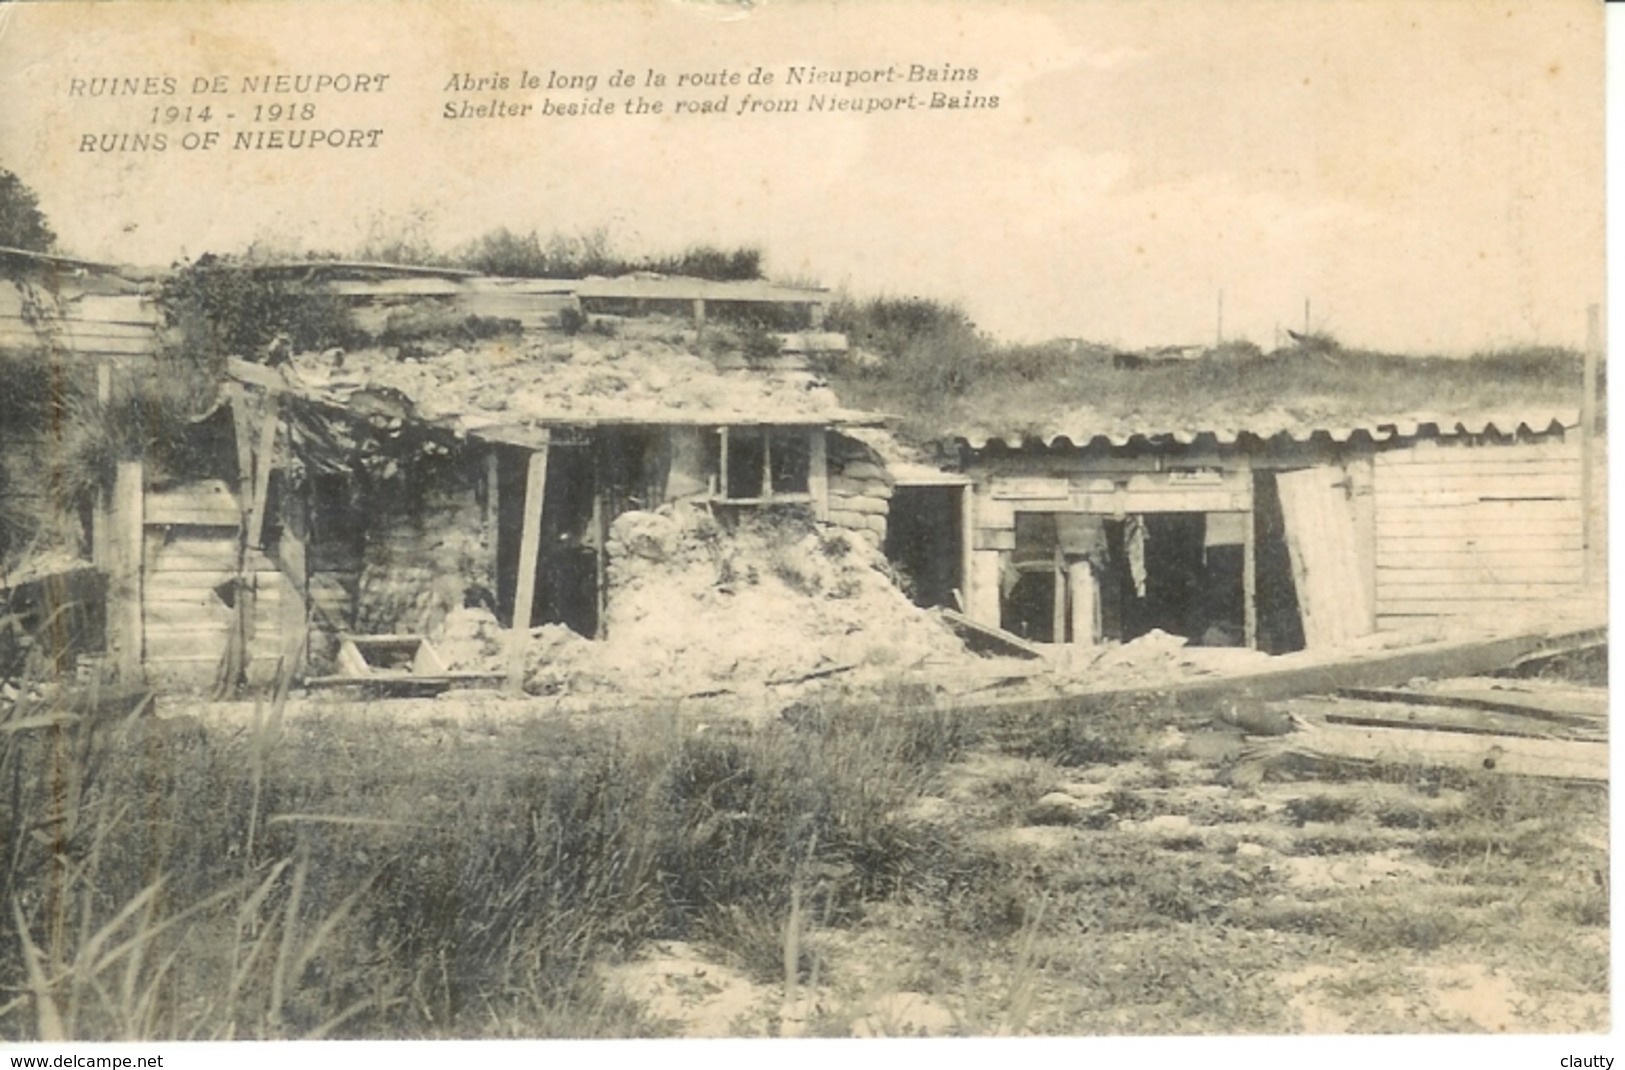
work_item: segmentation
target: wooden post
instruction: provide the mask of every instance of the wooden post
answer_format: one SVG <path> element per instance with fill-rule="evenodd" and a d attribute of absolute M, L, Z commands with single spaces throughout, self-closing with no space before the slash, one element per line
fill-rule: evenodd
<path fill-rule="evenodd" d="M 108 562 L 108 554 L 110 499 L 111 489 L 103 485 L 97 491 L 93 507 L 91 533 L 91 561 L 99 568 L 106 569 Z M 112 402 L 112 369 L 109 361 L 103 360 L 97 364 L 97 400 L 104 412 Z"/>
<path fill-rule="evenodd" d="M 1243 559 L 1244 642 L 1247 649 L 1257 648 L 1258 630 L 1256 586 L 1257 586 L 1256 547 L 1256 506 L 1250 501 L 1244 518 Z"/>
<path fill-rule="evenodd" d="M 1587 340 L 1584 361 L 1580 446 L 1581 450 L 1582 584 L 1589 588 L 1594 578 L 1595 541 L 1594 537 L 1595 481 L 1594 467 L 1596 403 L 1600 342 L 1600 312 L 1598 304 L 1591 304 L 1587 313 Z"/>
<path fill-rule="evenodd" d="M 974 573 L 975 523 L 975 497 L 973 484 L 967 483 L 962 487 L 960 503 L 961 545 L 960 581 L 959 588 L 961 594 L 959 610 L 969 616 L 975 601 L 973 587 L 976 582 Z"/>
<path fill-rule="evenodd" d="M 484 532 L 491 578 L 491 592 L 493 599 L 500 601 L 500 554 L 500 460 L 495 446 L 489 446 L 486 456 L 486 507 L 484 519 Z"/>
<path fill-rule="evenodd" d="M 524 674 L 524 658 L 534 606 L 534 600 L 542 525 L 549 447 L 545 443 L 531 453 L 528 462 L 519 563 L 516 579 L 514 615 L 509 635 L 507 690 L 515 695 L 522 690 Z"/>
<path fill-rule="evenodd" d="M 720 441 L 719 458 L 719 492 L 717 496 L 725 500 L 729 497 L 729 429 L 724 426 L 717 429 Z"/>
<path fill-rule="evenodd" d="M 812 432 L 809 438 L 809 489 L 813 501 L 815 520 L 826 521 L 828 517 L 828 467 L 826 430 L 819 428 Z"/>
<path fill-rule="evenodd" d="M 607 594 L 607 535 L 608 523 L 603 474 L 601 440 L 593 443 L 593 499 L 590 523 L 594 538 L 595 594 L 596 608 L 594 638 L 601 640 L 606 636 Z"/>
<path fill-rule="evenodd" d="M 120 461 L 117 466 L 111 497 L 107 546 L 108 566 L 108 619 L 109 645 L 118 679 L 125 683 L 141 679 L 144 651 L 142 574 L 144 551 L 143 465 L 138 461 Z"/>
<path fill-rule="evenodd" d="M 1072 600 L 1071 616 L 1073 640 L 1074 644 L 1094 646 L 1100 642 L 1101 618 L 1098 584 L 1091 565 L 1087 560 L 1077 560 L 1068 565 L 1069 582 Z"/>
<path fill-rule="evenodd" d="M 1251 457 L 1244 453 L 1238 460 L 1237 467 L 1244 484 L 1245 512 L 1243 522 L 1242 562 L 1243 566 L 1243 621 L 1244 645 L 1251 650 L 1257 647 L 1257 549 L 1256 526 L 1256 480 Z"/>
<path fill-rule="evenodd" d="M 1054 573 L 1055 583 L 1052 614 L 1052 644 L 1064 644 L 1066 640 L 1067 616 L 1067 564 L 1062 550 L 1058 544 L 1054 554 Z"/>
<path fill-rule="evenodd" d="M 772 435 L 770 429 L 762 428 L 761 435 L 763 456 L 762 461 L 761 489 L 758 498 L 767 499 L 773 497 L 771 447 Z"/>

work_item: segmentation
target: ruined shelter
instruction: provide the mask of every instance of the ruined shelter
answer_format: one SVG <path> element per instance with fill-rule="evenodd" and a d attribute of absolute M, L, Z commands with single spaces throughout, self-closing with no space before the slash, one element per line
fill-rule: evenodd
<path fill-rule="evenodd" d="M 985 436 L 958 439 L 960 468 L 973 485 L 962 574 L 969 616 L 1038 642 L 1082 644 L 1131 640 L 1155 629 L 1204 645 L 1251 647 L 1273 653 L 1342 645 L 1379 631 L 1444 631 L 1598 604 L 1605 585 L 1605 446 L 1599 434 L 1586 452 L 1581 414 L 1543 412 L 1444 417 L 1373 418 L 1342 428 L 1294 421 L 1229 428 L 1094 430 L 1037 439 Z"/>
<path fill-rule="evenodd" d="M 228 361 L 222 401 L 189 430 L 219 464 L 204 478 L 162 482 L 133 462 L 122 465 L 110 496 L 110 526 L 128 546 L 113 556 L 110 645 L 154 684 L 200 688 L 233 680 L 263 686 L 281 671 L 315 686 L 410 673 L 418 681 L 555 685 L 526 646 L 532 630 L 555 625 L 582 640 L 617 639 L 643 629 L 646 649 L 715 662 L 715 672 L 772 675 L 766 651 L 746 671 L 728 649 L 693 650 L 693 637 L 726 619 L 743 634 L 800 626 L 852 648 L 880 628 L 913 658 L 941 647 L 890 582 L 881 552 L 894 480 L 870 442 L 882 418 L 843 408 L 809 365 L 845 339 L 818 329 L 824 291 L 693 279 L 495 280 L 457 272 L 298 264 L 310 286 L 349 302 L 363 342 L 304 353 L 278 341 L 266 352 Z M 807 595 L 824 617 L 793 622 L 797 608 L 751 599 L 772 584 Z M 834 656 L 800 657 L 791 649 L 778 662 L 815 675 Z M 656 610 L 677 592 L 690 601 Z M 712 610 L 713 622 L 683 617 Z M 705 582 L 681 580 L 686 567 Z"/>

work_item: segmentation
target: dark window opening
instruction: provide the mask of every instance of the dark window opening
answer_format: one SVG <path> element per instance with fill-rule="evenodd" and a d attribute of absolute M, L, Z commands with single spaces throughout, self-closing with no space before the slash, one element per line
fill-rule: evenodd
<path fill-rule="evenodd" d="M 956 594 L 963 589 L 962 565 L 963 543 L 961 510 L 964 492 L 960 486 L 899 486 L 895 487 L 890 504 L 884 552 L 901 579 L 905 591 L 916 605 L 923 607 L 956 607 Z"/>
<path fill-rule="evenodd" d="M 711 448 L 710 460 L 719 477 L 720 494 L 724 500 L 752 503 L 781 498 L 804 500 L 810 492 L 812 457 L 812 434 L 822 433 L 805 429 L 769 431 L 758 429 L 725 428 L 718 430 Z"/>
<path fill-rule="evenodd" d="M 767 439 L 759 433 L 742 432 L 730 430 L 727 445 L 726 468 L 726 497 L 732 499 L 752 499 L 762 497 L 764 465 L 767 449 Z"/>

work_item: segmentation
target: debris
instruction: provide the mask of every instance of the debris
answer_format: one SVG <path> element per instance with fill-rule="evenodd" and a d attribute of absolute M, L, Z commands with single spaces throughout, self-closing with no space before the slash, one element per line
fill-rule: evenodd
<path fill-rule="evenodd" d="M 1046 655 L 1040 648 L 1024 639 L 1002 629 L 974 621 L 959 612 L 945 608 L 938 608 L 937 613 L 945 622 L 964 638 L 973 649 L 985 649 L 1024 658 L 1042 658 Z"/>
<path fill-rule="evenodd" d="M 838 677 L 858 683 L 872 683 L 933 664 L 965 659 L 964 647 L 940 619 L 910 603 L 890 578 L 884 558 L 869 542 L 818 526 L 808 515 L 791 511 L 747 512 L 725 523 L 701 508 L 679 504 L 621 514 L 609 528 L 605 636 L 594 643 L 556 626 L 533 634 L 527 661 L 526 690 L 532 694 L 601 693 L 682 696 L 759 693 L 769 688 L 794 689 Z"/>
<path fill-rule="evenodd" d="M 1607 692 L 1602 689 L 1572 687 L 1535 689 L 1523 686 L 1510 686 L 1503 682 L 1476 678 L 1466 678 L 1427 683 L 1402 689 L 1366 688 L 1345 688 L 1340 693 L 1348 697 L 1374 702 L 1410 704 L 1505 713 L 1566 725 L 1595 726 L 1605 724 L 1608 712 Z"/>
<path fill-rule="evenodd" d="M 1335 699 L 1310 699 L 1290 700 L 1286 705 L 1296 713 L 1322 717 L 1327 723 L 1357 725 L 1376 728 L 1396 728 L 1475 735 L 1539 739 L 1569 739 L 1587 742 L 1606 742 L 1606 731 L 1557 724 L 1548 720 L 1468 707 L 1418 702 L 1403 704 L 1393 701 L 1372 701 L 1342 697 Z"/>

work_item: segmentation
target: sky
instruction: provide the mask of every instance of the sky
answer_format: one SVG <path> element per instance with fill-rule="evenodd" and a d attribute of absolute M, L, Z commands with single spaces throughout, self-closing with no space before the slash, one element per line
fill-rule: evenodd
<path fill-rule="evenodd" d="M 761 246 L 770 274 L 866 295 L 919 295 L 962 303 L 980 327 L 1007 341 L 1070 337 L 1127 346 L 1208 343 L 1223 335 L 1272 347 L 1289 327 L 1329 332 L 1347 344 L 1418 353 L 1584 342 L 1587 305 L 1603 301 L 1603 9 L 1591 0 L 1299 0 L 1028 2 L 767 0 L 747 6 L 717 0 L 515 4 L 443 3 L 0 4 L 0 162 L 34 187 L 66 253 L 121 262 L 160 265 L 206 252 L 346 250 L 399 235 L 450 248 L 497 227 L 578 234 L 604 230 L 622 251 L 671 251 L 695 243 Z M 286 129 L 383 131 L 370 149 L 232 150 L 232 138 L 277 126 L 253 105 L 315 105 L 316 119 L 279 123 Z M 975 82 L 787 86 L 791 66 L 842 72 L 912 66 L 976 71 Z M 243 94 L 243 78 L 275 73 L 388 74 L 382 93 Z M 811 113 L 810 92 L 860 101 L 912 92 L 998 100 L 980 108 Z M 626 102 L 640 95 L 663 101 L 663 115 L 541 116 L 541 103 Z M 74 80 L 173 77 L 176 93 L 95 96 Z M 801 106 L 799 112 L 671 114 L 678 102 L 740 104 L 744 94 Z M 528 116 L 446 119 L 442 110 L 463 101 L 532 106 Z M 87 151 L 86 135 L 115 142 L 160 132 L 169 138 L 164 151 Z M 521 74 L 598 77 L 593 89 L 521 89 Z M 155 108 L 213 105 L 211 120 L 153 121 Z M 678 75 L 741 74 L 741 85 L 674 88 Z M 457 76 L 508 78 L 507 90 L 462 92 L 448 87 Z M 225 77 L 228 94 L 192 94 L 195 80 Z M 211 148 L 180 148 L 183 135 L 219 132 Z M 771 87 L 743 81 L 755 68 L 776 75 Z M 668 74 L 666 87 L 642 85 L 650 68 Z M 610 88 L 617 69 L 640 84 Z"/>

